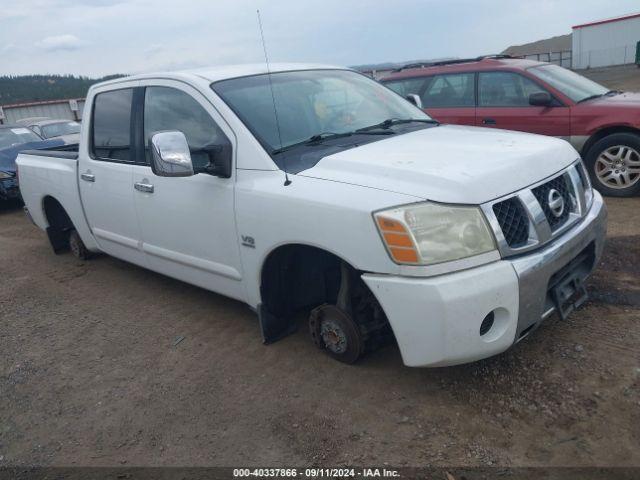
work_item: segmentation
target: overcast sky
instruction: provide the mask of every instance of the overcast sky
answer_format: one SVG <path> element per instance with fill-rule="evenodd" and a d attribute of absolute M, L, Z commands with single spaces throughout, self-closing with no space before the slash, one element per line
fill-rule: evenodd
<path fill-rule="evenodd" d="M 391 0 L 48 0 L 0 0 L 0 74 L 69 73 L 96 76 L 114 73 L 130 73 L 198 67 L 209 65 L 263 61 L 263 57 L 255 9 L 260 8 L 271 61 L 304 61 L 347 65 L 445 57 L 460 57 L 499 52 L 511 45 L 524 43 L 570 32 L 572 25 L 638 11 L 640 6 L 637 0 Z"/>

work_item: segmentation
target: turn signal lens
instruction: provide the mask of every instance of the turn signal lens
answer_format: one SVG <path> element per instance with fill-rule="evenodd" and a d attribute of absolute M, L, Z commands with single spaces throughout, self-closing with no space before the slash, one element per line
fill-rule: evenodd
<path fill-rule="evenodd" d="M 413 248 L 413 243 L 411 239 L 408 235 L 404 234 L 388 233 L 383 233 L 384 238 L 387 245 L 390 246 L 406 247 Z"/>
<path fill-rule="evenodd" d="M 377 219 L 378 224 L 381 231 L 398 232 L 407 234 L 407 232 L 404 226 L 398 221 L 380 216 L 378 216 Z"/>
<path fill-rule="evenodd" d="M 414 249 L 405 249 L 394 247 L 390 247 L 389 250 L 394 260 L 395 260 L 399 263 L 418 263 L 418 255 Z"/>
<path fill-rule="evenodd" d="M 413 241 L 408 231 L 402 223 L 393 219 L 377 215 L 376 220 L 384 242 L 393 260 L 400 263 L 418 264 L 419 258 Z"/>

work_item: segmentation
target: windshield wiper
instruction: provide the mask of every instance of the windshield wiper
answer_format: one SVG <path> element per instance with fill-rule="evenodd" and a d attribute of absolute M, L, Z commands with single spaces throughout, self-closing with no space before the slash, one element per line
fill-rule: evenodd
<path fill-rule="evenodd" d="M 605 94 L 596 94 L 584 98 L 576 102 L 577 103 L 582 103 L 593 99 L 602 97 Z"/>
<path fill-rule="evenodd" d="M 436 120 L 430 119 L 399 119 L 395 118 L 385 120 L 377 124 L 361 128 L 355 131 L 359 133 L 377 129 L 388 129 L 392 126 L 402 124 L 413 123 L 417 123 L 440 124 Z"/>
<path fill-rule="evenodd" d="M 602 94 L 597 94 L 586 97 L 576 102 L 577 103 L 581 103 L 587 101 L 605 96 L 611 96 L 619 94 L 623 93 L 621 92 L 623 91 L 615 90 L 610 90 Z"/>
<path fill-rule="evenodd" d="M 390 135 L 396 133 L 390 131 L 376 132 L 372 132 L 356 130 L 342 133 L 325 132 L 318 134 L 316 134 L 303 141 L 272 150 L 271 155 L 278 154 L 299 146 L 316 145 L 321 144 L 323 141 L 346 137 L 348 137 L 359 134 L 378 135 Z"/>
<path fill-rule="evenodd" d="M 621 94 L 623 90 L 610 90 L 607 92 L 603 93 L 599 93 L 595 95 L 589 95 L 589 96 L 577 101 L 576 103 L 580 103 L 585 102 L 591 100 L 595 99 L 593 98 L 607 97 Z"/>

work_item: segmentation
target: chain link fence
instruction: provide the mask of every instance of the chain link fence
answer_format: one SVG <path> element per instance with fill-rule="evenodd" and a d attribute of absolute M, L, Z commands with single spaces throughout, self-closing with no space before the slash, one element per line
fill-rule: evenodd
<path fill-rule="evenodd" d="M 635 63 L 636 60 L 637 44 L 631 44 L 610 48 L 584 51 L 576 53 L 573 57 L 572 67 L 575 69 L 581 69 L 602 67 Z"/>
<path fill-rule="evenodd" d="M 572 50 L 566 50 L 564 51 L 560 51 L 525 55 L 524 58 L 539 61 L 551 63 L 564 67 L 568 68 L 572 67 Z"/>

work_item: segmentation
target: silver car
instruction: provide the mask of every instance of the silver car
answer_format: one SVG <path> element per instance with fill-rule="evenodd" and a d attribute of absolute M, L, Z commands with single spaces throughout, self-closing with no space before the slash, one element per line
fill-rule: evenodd
<path fill-rule="evenodd" d="M 58 119 L 48 119 L 30 122 L 27 126 L 39 135 L 45 139 L 61 139 L 68 144 L 78 144 L 80 137 L 80 123 L 74 121 Z"/>

